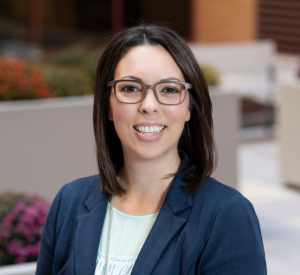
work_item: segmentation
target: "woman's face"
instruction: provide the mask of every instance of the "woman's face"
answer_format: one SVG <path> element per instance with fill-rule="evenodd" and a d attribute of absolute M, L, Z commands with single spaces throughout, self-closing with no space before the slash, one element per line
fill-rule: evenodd
<path fill-rule="evenodd" d="M 152 159 L 162 157 L 167 155 L 171 156 L 177 153 L 177 147 L 185 122 L 190 119 L 189 102 L 189 98 L 188 93 L 182 104 L 169 106 L 160 104 L 155 97 L 154 92 L 150 89 L 148 90 L 145 98 L 142 102 L 134 104 L 119 103 L 116 99 L 112 88 L 110 99 L 110 106 L 109 119 L 113 121 L 117 133 L 121 141 L 124 156 L 137 159 Z M 169 53 L 162 46 L 154 46 L 145 45 L 135 47 L 129 50 L 120 61 L 116 69 L 114 80 L 139 78 L 149 86 L 164 79 L 172 78 L 184 82 L 184 78 L 179 68 Z M 151 133 L 145 134 L 149 130 Z M 156 134 L 152 133 L 161 131 Z"/>

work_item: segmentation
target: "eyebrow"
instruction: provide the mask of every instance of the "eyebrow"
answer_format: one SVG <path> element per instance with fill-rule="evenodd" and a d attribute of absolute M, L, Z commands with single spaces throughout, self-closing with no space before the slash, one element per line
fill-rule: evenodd
<path fill-rule="evenodd" d="M 173 77 L 169 77 L 169 78 L 162 79 L 159 81 L 168 81 L 172 80 L 179 81 L 181 82 L 182 81 L 177 78 Z"/>
<path fill-rule="evenodd" d="M 141 78 L 130 75 L 127 75 L 121 78 L 122 79 L 129 78 L 134 80 L 143 81 Z"/>
<path fill-rule="evenodd" d="M 141 81 L 143 82 L 144 81 L 140 78 L 135 76 L 129 75 L 127 75 L 121 78 L 122 79 L 129 78 L 134 80 Z M 165 78 L 160 80 L 159 82 L 164 81 L 168 81 L 172 80 L 179 81 L 181 82 L 182 81 L 177 78 L 173 77 L 168 77 L 170 78 Z"/>

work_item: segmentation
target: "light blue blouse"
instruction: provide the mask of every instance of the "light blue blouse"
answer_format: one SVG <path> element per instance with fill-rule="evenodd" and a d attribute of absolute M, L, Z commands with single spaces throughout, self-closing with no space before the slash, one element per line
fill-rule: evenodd
<path fill-rule="evenodd" d="M 107 275 L 128 275 L 130 274 L 138 255 L 154 223 L 157 217 L 158 213 L 144 216 L 133 216 L 125 214 L 113 208 L 112 215 L 112 219 L 110 239 L 108 258 Z M 108 222 L 109 202 L 107 208 L 98 251 L 95 275 L 103 275 L 105 262 L 106 248 L 108 229 Z"/>

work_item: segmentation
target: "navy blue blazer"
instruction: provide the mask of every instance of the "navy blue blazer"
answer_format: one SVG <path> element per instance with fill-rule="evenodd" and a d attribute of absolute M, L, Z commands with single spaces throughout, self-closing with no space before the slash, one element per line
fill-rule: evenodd
<path fill-rule="evenodd" d="M 139 254 L 132 271 L 131 275 L 175 275 L 180 274 L 189 275 L 193 274 L 210 275 L 267 275 L 264 250 L 259 223 L 252 204 L 237 191 L 210 178 L 196 194 L 189 195 L 183 191 L 183 173 L 175 177 L 155 222 Z M 75 181 L 62 187 L 55 199 L 50 210 L 42 235 L 40 252 L 37 267 L 36 275 L 59 274 L 93 275 L 95 271 L 97 253 L 108 201 L 108 196 L 100 191 L 100 185 L 99 176 L 97 175 Z"/>

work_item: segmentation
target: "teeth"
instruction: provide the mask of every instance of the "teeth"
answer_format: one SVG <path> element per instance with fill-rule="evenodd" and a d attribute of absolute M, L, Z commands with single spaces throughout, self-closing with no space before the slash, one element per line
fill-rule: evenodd
<path fill-rule="evenodd" d="M 137 130 L 142 133 L 148 136 L 151 136 L 158 133 L 163 130 L 165 126 L 149 126 L 151 127 L 145 126 L 140 126 L 136 127 Z"/>

